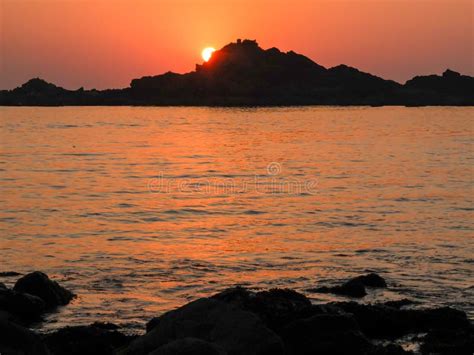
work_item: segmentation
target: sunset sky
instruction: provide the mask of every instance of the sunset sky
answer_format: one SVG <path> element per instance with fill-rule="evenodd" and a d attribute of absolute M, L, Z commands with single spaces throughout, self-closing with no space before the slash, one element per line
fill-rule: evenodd
<path fill-rule="evenodd" d="M 202 63 L 201 50 L 209 45 L 217 49 L 238 38 L 256 39 L 263 48 L 276 47 L 284 51 L 292 50 L 305 55 L 320 64 L 329 67 L 344 63 L 386 78 L 403 82 L 417 74 L 442 73 L 447 67 L 473 76 L 474 10 L 473 0 L 395 0 L 391 1 L 361 0 L 291 0 L 154 0 L 0 0 L 1 61 L 0 89 L 11 89 L 34 77 L 40 77 L 66 88 L 115 88 L 128 86 L 131 79 L 146 75 L 156 75 L 167 71 L 184 72 L 194 70 L 195 63 Z"/>

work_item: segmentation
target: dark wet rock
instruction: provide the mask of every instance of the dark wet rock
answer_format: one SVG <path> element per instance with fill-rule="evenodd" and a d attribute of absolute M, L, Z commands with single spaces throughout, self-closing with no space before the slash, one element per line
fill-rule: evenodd
<path fill-rule="evenodd" d="M 158 325 L 160 321 L 160 317 L 155 317 L 146 323 L 146 332 L 149 332 Z"/>
<path fill-rule="evenodd" d="M 88 326 L 81 326 L 67 327 L 50 334 L 46 335 L 44 341 L 51 354 L 64 355 L 62 354 L 75 355 L 81 355 L 85 354 L 92 355 L 102 355 L 115 354 L 116 350 L 127 345 L 133 338 L 116 331 L 107 330 L 93 325 Z"/>
<path fill-rule="evenodd" d="M 42 341 L 40 337 L 30 330 L 21 326 L 18 324 L 14 323 L 13 319 L 9 313 L 0 310 L 0 354 L 11 355 L 48 355 L 49 353 Z"/>
<path fill-rule="evenodd" d="M 377 288 L 386 288 L 387 286 L 386 282 L 380 275 L 373 273 L 364 275 L 358 276 L 349 280 L 345 282 L 341 285 L 330 287 L 325 286 L 317 288 L 309 289 L 308 292 L 326 293 L 330 293 L 356 298 L 361 298 L 367 295 L 366 287 Z"/>
<path fill-rule="evenodd" d="M 17 272 L 13 271 L 8 271 L 4 272 L 0 272 L 0 277 L 7 277 L 20 276 L 21 274 Z"/>
<path fill-rule="evenodd" d="M 107 330 L 116 330 L 120 328 L 119 326 L 113 323 L 107 322 L 102 322 L 98 321 L 96 322 L 95 322 L 90 326 L 94 327 Z"/>
<path fill-rule="evenodd" d="M 312 305 L 308 298 L 293 290 L 283 289 L 255 292 L 239 287 L 228 289 L 209 298 L 202 298 L 153 319 L 147 325 L 147 333 L 140 337 L 129 337 L 116 330 L 120 327 L 111 323 L 97 322 L 88 326 L 67 327 L 41 338 L 18 324 L 19 316 L 41 313 L 38 303 L 44 305 L 44 301 L 36 296 L 0 287 L 0 354 L 105 354 L 195 355 L 284 355 L 327 354 L 402 355 L 411 354 L 392 341 L 406 334 L 413 342 L 422 343 L 421 350 L 423 354 L 472 354 L 474 341 L 473 326 L 464 312 L 448 307 L 425 309 L 405 309 L 401 307 L 411 303 L 407 299 L 376 304 L 361 304 L 354 302 L 335 302 L 324 305 Z M 50 286 L 53 281 L 47 279 L 46 283 Z M 414 334 L 422 334 L 414 338 L 410 336 Z M 349 281 L 360 283 L 361 279 Z M 48 276 L 41 274 L 41 280 Z"/>
<path fill-rule="evenodd" d="M 472 327 L 467 329 L 461 329 L 449 330 L 445 329 L 439 330 L 431 330 L 424 338 L 420 349 L 423 354 L 455 355 L 470 355 L 474 354 L 474 331 Z"/>
<path fill-rule="evenodd" d="M 14 290 L 18 292 L 27 293 L 41 298 L 45 303 L 47 308 L 53 308 L 62 305 L 68 304 L 74 296 L 72 292 L 59 285 L 57 282 L 50 280 L 47 275 L 38 271 L 26 275 L 19 279 L 14 286 Z"/>
<path fill-rule="evenodd" d="M 367 338 L 380 338 L 393 339 L 407 334 L 425 332 L 435 329 L 446 329 L 463 330 L 468 329 L 470 325 L 465 313 L 447 307 L 432 309 L 402 309 L 403 306 L 412 303 L 406 299 L 379 304 L 365 305 L 354 302 L 339 302 L 326 305 L 312 305 L 305 296 L 290 290 L 275 290 L 254 292 L 238 287 L 223 291 L 211 298 L 239 310 L 252 313 L 257 316 L 282 339 L 287 354 L 346 354 L 393 355 L 412 354 L 395 344 L 375 345 Z M 170 323 L 164 323 L 164 318 L 156 318 L 149 323 L 150 334 L 160 329 L 170 329 Z M 210 338 L 207 330 L 199 336 L 187 333 L 184 335 L 196 337 L 218 345 L 217 338 Z M 212 320 L 210 327 L 215 327 L 216 322 Z M 222 347 L 229 352 L 232 347 Z M 183 327 L 175 325 L 175 330 Z"/>
<path fill-rule="evenodd" d="M 341 285 L 330 287 L 325 286 L 317 288 L 309 289 L 308 292 L 325 293 L 330 293 L 356 298 L 361 298 L 367 295 L 367 293 L 364 285 L 362 282 L 354 280 L 349 280 Z"/>
<path fill-rule="evenodd" d="M 415 332 L 423 332 L 432 329 L 463 329 L 469 327 L 470 323 L 465 313 L 448 307 L 429 309 L 409 309 L 405 310 L 387 306 L 383 304 L 368 305 L 364 305 L 353 302 L 340 302 L 333 305 L 353 315 L 360 326 L 362 331 L 368 336 L 380 338 L 392 338 Z"/>
<path fill-rule="evenodd" d="M 399 309 L 405 306 L 414 304 L 415 302 L 411 300 L 404 298 L 406 299 L 397 300 L 387 301 L 383 303 L 385 306 Z"/>
<path fill-rule="evenodd" d="M 346 315 L 334 315 L 326 314 L 324 315 L 316 315 L 306 319 L 302 319 L 292 322 L 283 330 L 281 335 L 288 349 L 291 354 L 357 354 L 365 354 L 373 348 L 368 339 L 362 334 L 356 322 L 353 317 Z"/>
<path fill-rule="evenodd" d="M 276 330 L 294 320 L 303 317 L 313 315 L 315 311 L 309 299 L 302 294 L 290 289 L 272 289 L 267 291 L 263 291 L 255 293 L 240 287 L 236 287 L 224 291 L 211 297 L 220 300 L 256 314 L 262 319 L 269 328 Z"/>
<path fill-rule="evenodd" d="M 160 347 L 154 351 L 148 355 L 225 355 L 228 353 L 223 349 L 214 344 L 195 338 L 183 338 L 171 342 L 167 344 Z"/>
<path fill-rule="evenodd" d="M 269 354 L 284 354 L 283 344 L 280 338 L 272 331 L 266 327 L 259 317 L 252 313 L 240 309 L 234 305 L 213 298 L 202 298 L 177 309 L 166 313 L 160 317 L 156 324 L 148 333 L 132 342 L 123 353 L 137 355 L 146 354 L 176 340 L 186 338 L 197 338 L 214 344 L 224 349 L 229 355 L 246 354 L 250 355 Z"/>
<path fill-rule="evenodd" d="M 471 324 L 465 312 L 449 307 L 440 307 L 440 308 L 412 310 L 406 310 L 405 312 L 412 316 L 414 321 L 423 329 L 465 329 L 471 327 Z"/>
<path fill-rule="evenodd" d="M 40 298 L 36 296 L 25 293 L 21 293 L 8 288 L 0 288 L 0 309 L 8 312 L 14 315 L 24 321 L 28 321 L 39 320 L 46 308 L 45 302 Z"/>
<path fill-rule="evenodd" d="M 7 286 L 5 284 L 0 282 L 0 290 L 8 289 L 7 288 Z"/>
<path fill-rule="evenodd" d="M 352 281 L 356 281 L 361 283 L 365 286 L 371 287 L 374 288 L 386 288 L 387 284 L 384 278 L 375 273 L 369 273 L 369 274 L 358 276 L 352 279 Z"/>

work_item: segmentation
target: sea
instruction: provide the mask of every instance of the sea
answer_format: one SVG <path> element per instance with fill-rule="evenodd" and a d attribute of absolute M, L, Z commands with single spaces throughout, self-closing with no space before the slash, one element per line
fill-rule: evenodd
<path fill-rule="evenodd" d="M 449 305 L 463 310 L 474 319 L 474 190 L 474 107 L 323 107 L 311 106 L 266 108 L 137 107 L 0 107 L 0 272 L 14 271 L 23 274 L 39 269 L 78 295 L 71 304 L 49 314 L 34 327 L 45 333 L 67 325 L 89 324 L 97 320 L 116 323 L 127 332 L 142 332 L 147 320 L 198 298 L 209 296 L 237 284 L 251 289 L 292 288 L 307 295 L 315 303 L 348 299 L 340 296 L 310 292 L 313 287 L 337 284 L 351 277 L 374 271 L 386 279 L 390 287 L 371 291 L 361 302 L 369 303 L 409 298 L 420 307 Z M 11 287 L 19 276 L 0 276 L 0 281 Z"/>

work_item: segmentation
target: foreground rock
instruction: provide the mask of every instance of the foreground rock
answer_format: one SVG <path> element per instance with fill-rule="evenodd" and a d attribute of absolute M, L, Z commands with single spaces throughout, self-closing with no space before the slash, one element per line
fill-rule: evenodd
<path fill-rule="evenodd" d="M 451 354 L 462 354 L 472 350 L 473 328 L 465 313 L 448 307 L 429 309 L 403 309 L 412 303 L 408 300 L 393 301 L 379 304 L 365 305 L 354 302 L 339 302 L 322 305 L 314 305 L 303 295 L 294 291 L 277 289 L 259 292 L 254 292 L 239 287 L 226 290 L 207 299 L 195 301 L 204 306 L 196 306 L 192 303 L 150 321 L 147 326 L 148 333 L 131 344 L 125 353 L 130 354 L 144 354 L 153 350 L 158 354 L 169 346 L 177 354 L 187 354 L 187 348 L 206 349 L 202 354 L 224 353 L 229 354 L 267 354 L 268 345 L 280 344 L 270 353 L 291 355 L 318 354 L 337 354 L 397 355 L 410 353 L 393 342 L 383 346 L 374 344 L 375 339 L 384 339 L 389 342 L 407 334 L 428 333 L 426 337 L 422 338 L 424 353 Z M 234 317 L 235 312 L 242 312 L 255 315 L 262 323 L 240 323 L 239 317 Z M 229 336 L 228 330 L 222 330 L 232 341 L 225 341 L 220 333 L 215 333 L 215 329 L 227 326 L 232 323 L 233 334 Z M 361 280 L 382 288 L 384 284 L 377 278 L 364 276 Z M 255 338 L 246 333 L 250 328 L 254 334 L 259 334 L 259 342 L 255 343 Z M 263 333 L 270 337 L 271 343 L 262 342 Z M 235 348 L 235 338 L 239 338 L 239 347 Z M 192 342 L 189 338 L 200 339 L 202 342 Z M 262 325 L 267 328 L 262 334 Z M 223 306 L 222 303 L 227 304 L 230 308 Z M 213 312 L 220 312 L 218 317 Z M 220 306 L 214 309 L 215 304 Z M 438 338 L 436 334 L 443 335 Z"/>
<path fill-rule="evenodd" d="M 0 354 L 20 354 L 43 355 L 48 355 L 49 353 L 45 345 L 39 336 L 30 330 L 25 328 L 20 325 L 15 323 L 15 319 L 8 313 L 0 310 Z"/>
<path fill-rule="evenodd" d="M 7 288 L 4 284 L 0 284 L 0 310 L 10 313 L 10 316 L 15 318 L 16 323 L 26 325 L 32 322 L 41 320 L 41 317 L 46 311 L 51 310 L 58 306 L 67 304 L 74 297 L 73 293 L 58 284 L 57 282 L 50 280 L 46 274 L 39 272 L 34 272 L 24 276 L 17 281 L 13 289 Z"/>
<path fill-rule="evenodd" d="M 424 337 L 421 349 L 422 354 L 445 354 L 468 355 L 472 355 L 474 351 L 474 331 L 464 329 L 452 330 L 442 329 L 444 330 L 435 330 L 431 331 Z"/>
<path fill-rule="evenodd" d="M 39 320 L 41 316 L 46 310 L 46 303 L 40 298 L 30 294 L 18 292 L 4 287 L 5 288 L 0 287 L 0 310 L 8 311 L 11 314 L 15 316 L 21 321 L 26 322 Z"/>
<path fill-rule="evenodd" d="M 274 332 L 269 329 L 257 315 L 230 304 L 214 298 L 201 298 L 182 307 L 164 314 L 155 321 L 153 326 L 147 334 L 133 341 L 123 353 L 140 355 L 153 352 L 160 353 L 160 348 L 169 343 L 186 338 L 194 338 L 207 342 L 216 351 L 230 355 L 245 354 L 252 355 L 275 354 L 273 355 L 284 354 L 284 346 L 282 340 Z M 184 343 L 179 343 L 183 346 L 189 346 Z M 179 345 L 175 344 L 174 349 Z"/>
<path fill-rule="evenodd" d="M 211 343 L 197 338 L 184 338 L 175 340 L 167 344 L 162 346 L 150 353 L 150 355 L 226 355 L 227 353 L 225 350 L 217 345 Z"/>
<path fill-rule="evenodd" d="M 224 291 L 211 297 L 213 298 L 228 303 L 255 314 L 261 318 L 270 329 L 277 331 L 288 324 L 292 321 L 315 314 L 315 309 L 307 297 L 293 290 L 287 289 L 275 289 L 255 293 L 241 287 L 236 287 Z"/>
<path fill-rule="evenodd" d="M 321 314 L 291 322 L 291 323 L 283 329 L 282 336 L 290 354 L 311 354 L 365 354 L 372 350 L 373 346 L 369 341 L 362 333 L 358 325 L 352 316 L 348 315 L 330 314 Z"/>
<path fill-rule="evenodd" d="M 50 305 L 65 301 L 71 293 L 40 273 L 32 273 L 19 280 L 13 291 L 0 284 L 0 354 L 63 355 L 89 354 L 106 355 L 118 354 L 127 355 L 302 355 L 308 354 L 337 355 L 349 354 L 360 355 L 403 355 L 412 353 L 404 350 L 397 342 L 402 336 L 413 336 L 420 345 L 421 354 L 472 354 L 474 350 L 474 328 L 464 312 L 448 307 L 425 309 L 405 308 L 412 303 L 406 299 L 376 304 L 361 304 L 354 302 L 337 302 L 315 305 L 304 295 L 290 289 L 274 289 L 266 291 L 254 292 L 241 287 L 231 288 L 208 298 L 201 298 L 153 319 L 147 323 L 147 333 L 139 337 L 127 336 L 119 332 L 117 324 L 98 322 L 88 326 L 67 327 L 41 337 L 22 326 L 20 320 L 30 315 L 41 313 L 41 309 L 47 309 L 46 298 Z M 349 280 L 370 287 L 386 287 L 385 281 L 374 273 Z M 38 295 L 22 293 L 18 290 L 28 290 Z"/>
<path fill-rule="evenodd" d="M 83 326 L 67 327 L 46 336 L 44 342 L 51 354 L 56 355 L 68 354 L 69 355 L 80 355 L 84 354 L 93 355 L 112 355 L 120 348 L 128 344 L 134 338 L 125 335 L 111 328 L 115 328 L 111 324 L 95 323 L 89 326 Z"/>
<path fill-rule="evenodd" d="M 61 286 L 56 282 L 49 279 L 47 275 L 36 270 L 35 272 L 25 275 L 17 281 L 13 289 L 14 291 L 33 295 L 39 297 L 44 301 L 47 308 L 53 308 L 59 306 L 68 304 L 73 298 L 75 294 Z"/>
<path fill-rule="evenodd" d="M 308 290 L 311 292 L 326 293 L 330 293 L 352 297 L 357 298 L 363 297 L 367 295 L 366 286 L 373 288 L 386 288 L 387 286 L 386 281 L 380 276 L 374 273 L 370 273 L 370 274 L 359 276 L 349 280 L 339 286 L 327 287 L 326 286 L 312 289 Z"/>
<path fill-rule="evenodd" d="M 452 308 L 446 307 L 430 309 L 401 309 L 382 304 L 368 305 L 364 305 L 353 302 L 342 302 L 331 304 L 336 308 L 352 315 L 359 325 L 362 331 L 367 335 L 373 338 L 396 338 L 411 333 L 416 333 L 439 329 L 450 329 L 455 330 L 464 329 L 468 329 L 472 326 L 464 312 Z"/>

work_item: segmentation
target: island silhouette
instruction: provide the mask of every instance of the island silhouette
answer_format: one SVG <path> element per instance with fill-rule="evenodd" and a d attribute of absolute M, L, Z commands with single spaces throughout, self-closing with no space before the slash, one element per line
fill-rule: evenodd
<path fill-rule="evenodd" d="M 274 47 L 266 50 L 262 49 L 255 40 L 239 40 L 214 52 L 208 62 L 197 64 L 194 71 L 183 74 L 169 72 L 159 75 L 133 79 L 129 87 L 124 89 L 90 90 L 68 90 L 37 78 L 30 80 L 18 88 L 0 91 L 0 105 L 23 106 L 107 105 L 157 105 L 230 106 L 328 105 L 369 105 L 373 106 L 392 105 L 418 106 L 427 105 L 446 105 L 459 106 L 474 105 L 474 78 L 448 69 L 441 75 L 417 76 L 403 84 L 381 78 L 346 65 L 341 65 L 327 69 L 303 55 L 290 51 L 285 53 Z"/>

